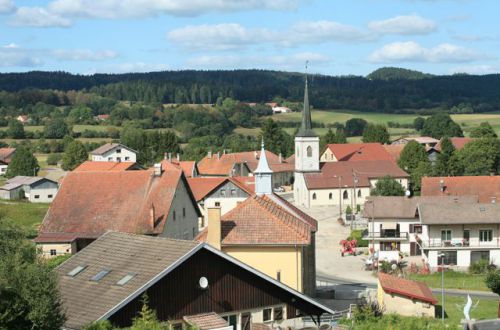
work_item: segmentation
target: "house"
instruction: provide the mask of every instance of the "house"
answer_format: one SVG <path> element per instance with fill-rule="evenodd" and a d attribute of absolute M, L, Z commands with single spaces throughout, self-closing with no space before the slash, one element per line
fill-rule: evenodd
<path fill-rule="evenodd" d="M 208 208 L 220 207 L 221 211 L 221 215 L 223 215 L 237 206 L 238 203 L 243 201 L 249 197 L 254 193 L 254 177 L 197 177 L 195 178 L 188 178 L 188 183 L 199 206 L 202 216 L 200 223 L 200 228 L 204 228 L 207 224 L 206 221 L 208 214 Z"/>
<path fill-rule="evenodd" d="M 110 117 L 110 115 L 108 114 L 100 114 L 96 116 L 95 115 L 95 120 L 100 121 L 107 121 Z"/>
<path fill-rule="evenodd" d="M 25 198 L 29 201 L 35 203 L 49 203 L 53 201 L 58 191 L 58 183 L 47 178 L 41 177 L 17 176 L 6 181 L 4 186 L 0 187 L 0 198 L 5 199 L 21 199 Z"/>
<path fill-rule="evenodd" d="M 431 137 L 421 136 L 423 137 L 402 137 L 392 142 L 392 145 L 397 145 L 401 144 L 405 145 L 409 142 L 411 141 L 415 141 L 427 148 L 426 149 L 435 147 L 439 142 L 440 141 Z"/>
<path fill-rule="evenodd" d="M 5 174 L 7 171 L 8 165 L 9 165 L 16 150 L 15 148 L 0 148 L 0 176 Z"/>
<path fill-rule="evenodd" d="M 384 313 L 393 313 L 405 316 L 424 317 L 435 318 L 435 306 L 438 302 L 427 285 L 423 282 L 415 281 L 402 278 L 379 272 L 378 276 L 377 295 L 378 306 L 382 308 Z"/>
<path fill-rule="evenodd" d="M 171 322 L 175 329 L 179 329 L 183 323 L 202 322 L 201 318 L 218 324 L 223 328 L 227 328 L 214 313 L 226 320 L 233 329 L 250 330 L 255 322 L 284 327 L 295 325 L 303 328 L 302 316 L 309 316 L 317 322 L 321 320 L 321 315 L 334 313 L 333 311 L 305 295 L 268 276 L 235 258 L 205 243 L 114 232 L 108 232 L 84 249 L 56 268 L 59 290 L 66 316 L 65 329 L 82 329 L 85 325 L 98 320 L 109 320 L 114 326 L 129 327 L 142 308 L 141 296 L 147 294 L 150 308 L 154 310 L 159 320 Z"/>
<path fill-rule="evenodd" d="M 137 161 L 136 156 L 137 152 L 121 144 L 113 143 L 107 143 L 97 148 L 91 152 L 91 161 L 123 162 L 131 162 L 135 163 Z"/>
<path fill-rule="evenodd" d="M 142 168 L 136 163 L 132 162 L 96 161 L 85 161 L 72 171 L 76 172 L 89 171 L 121 171 L 138 170 Z"/>
<path fill-rule="evenodd" d="M 473 138 L 463 137 L 452 137 L 453 138 L 450 138 L 451 143 L 452 143 L 456 150 L 461 150 L 465 145 L 466 144 L 474 140 Z M 441 140 L 435 147 L 435 149 L 439 152 L 441 151 Z"/>
<path fill-rule="evenodd" d="M 452 206 L 440 203 L 420 203 L 418 209 L 420 220 L 423 226 L 423 231 L 421 237 L 421 244 L 430 266 L 434 270 L 442 265 L 457 270 L 466 270 L 473 263 L 483 259 L 500 267 L 500 204 L 490 203 L 457 203 Z"/>
<path fill-rule="evenodd" d="M 363 208 L 363 217 L 369 220 L 368 232 L 363 238 L 363 240 L 368 240 L 374 251 L 391 251 L 396 250 L 411 256 L 422 255 L 421 247 L 419 239 L 423 232 L 422 224 L 421 224 L 418 211 L 418 205 L 423 202 L 434 203 L 440 203 L 449 205 L 452 203 L 477 203 L 477 196 L 472 196 L 450 197 L 446 196 L 434 197 L 425 197 L 415 196 L 410 198 L 402 196 L 372 196 L 367 198 Z"/>
<path fill-rule="evenodd" d="M 220 250 L 296 290 L 310 295 L 315 294 L 315 234 L 318 222 L 272 192 L 272 172 L 264 155 L 260 160 L 255 173 L 255 193 L 222 216 L 220 207 L 208 208 L 208 227 L 200 233 L 197 239 L 203 241 Z M 265 155 L 264 149 L 261 154 Z"/>
<path fill-rule="evenodd" d="M 278 103 L 276 102 L 268 102 L 264 104 L 268 106 L 272 108 L 279 106 L 278 105 Z"/>
<path fill-rule="evenodd" d="M 421 196 L 462 196 L 473 195 L 478 196 L 479 203 L 494 203 L 500 200 L 500 176 L 462 176 L 458 177 L 422 177 Z"/>
<path fill-rule="evenodd" d="M 359 161 L 388 160 L 392 161 L 393 157 L 387 151 L 381 143 L 348 143 L 346 144 L 328 144 L 320 159 L 321 162 L 353 161 Z"/>
<path fill-rule="evenodd" d="M 290 113 L 293 111 L 290 108 L 282 106 L 276 106 L 272 107 L 273 114 L 282 113 Z"/>
<path fill-rule="evenodd" d="M 164 160 L 151 170 L 133 171 L 91 171 L 69 172 L 62 181 L 60 190 L 49 209 L 40 227 L 38 237 L 34 240 L 43 250 L 44 255 L 51 256 L 68 253 L 76 253 L 108 230 L 182 239 L 193 239 L 198 233 L 198 219 L 201 215 L 183 172 Z"/>
<path fill-rule="evenodd" d="M 19 115 L 16 119 L 23 124 L 29 123 L 30 122 L 30 118 L 26 115 Z"/>
<path fill-rule="evenodd" d="M 313 130 L 309 102 L 307 76 L 306 78 L 301 126 L 295 138 L 295 151 L 294 200 L 296 204 L 306 207 L 326 205 L 340 205 L 342 213 L 342 205 L 349 205 L 354 209 L 358 205 L 363 204 L 370 191 L 378 179 L 388 175 L 394 178 L 404 187 L 408 186 L 409 175 L 398 167 L 382 146 L 371 146 L 367 148 L 358 145 L 346 152 L 333 157 L 337 159 L 352 158 L 362 158 L 363 160 L 351 161 L 331 161 L 320 163 L 319 144 L 319 138 Z M 368 150 L 376 149 L 382 151 L 386 160 L 364 160 L 365 156 L 376 157 L 374 152 Z M 331 158 L 333 153 L 329 147 L 325 158 Z M 334 150 L 341 150 L 338 148 L 352 148 L 335 146 Z"/>
<path fill-rule="evenodd" d="M 252 175 L 257 167 L 261 155 L 260 151 L 248 151 L 250 152 L 227 153 L 213 155 L 210 151 L 198 164 L 199 176 L 247 176 Z M 273 181 L 274 187 L 287 186 L 293 182 L 294 172 L 294 165 L 284 160 L 281 154 L 277 155 L 269 151 L 265 151 L 266 156 L 269 165 L 273 172 Z"/>

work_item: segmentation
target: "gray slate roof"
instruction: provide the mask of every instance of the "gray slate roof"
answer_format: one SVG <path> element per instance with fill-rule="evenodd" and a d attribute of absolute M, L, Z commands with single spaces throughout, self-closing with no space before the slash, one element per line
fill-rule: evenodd
<path fill-rule="evenodd" d="M 124 145 L 117 143 L 107 143 L 103 145 L 92 151 L 91 150 L 91 155 L 102 155 L 115 148 L 116 147 L 120 147 L 131 151 L 136 152 L 136 151 Z"/>
<path fill-rule="evenodd" d="M 11 184 L 26 185 L 30 185 L 44 179 L 43 177 L 22 176 L 21 176 L 16 176 L 6 181 L 6 184 Z"/>
<path fill-rule="evenodd" d="M 163 271 L 176 263 L 192 250 L 200 244 L 196 242 L 161 238 L 114 232 L 108 232 L 57 268 L 59 279 L 59 290 L 66 309 L 66 327 L 78 329 L 91 322 L 98 319 Z M 89 281 L 92 277 L 105 268 L 112 271 L 98 282 Z M 122 287 L 115 284 L 127 274 L 135 274 L 137 275 Z M 78 266 L 87 266 L 84 270 L 74 277 L 66 275 Z"/>
<path fill-rule="evenodd" d="M 422 203 L 443 204 L 448 208 L 450 203 L 462 203 L 469 204 L 478 202 L 478 196 L 416 196 L 409 198 L 402 196 L 372 196 L 367 198 L 368 201 L 373 201 L 374 206 L 369 202 L 365 202 L 363 213 L 363 217 L 369 218 L 373 217 L 377 219 L 383 218 L 387 219 L 391 218 L 398 219 L 412 219 L 416 218 L 418 205 Z"/>
<path fill-rule="evenodd" d="M 419 213 L 421 221 L 424 224 L 488 224 L 500 224 L 500 204 L 483 203 L 473 204 L 460 204 L 462 203 L 453 204 L 451 208 L 450 205 L 435 203 L 421 203 L 419 206 Z"/>

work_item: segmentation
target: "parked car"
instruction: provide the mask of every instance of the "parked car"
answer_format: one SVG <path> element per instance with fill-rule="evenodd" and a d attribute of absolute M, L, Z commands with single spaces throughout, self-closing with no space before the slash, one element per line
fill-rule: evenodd
<path fill-rule="evenodd" d="M 274 188 L 274 192 L 285 192 L 285 189 L 284 188 L 280 186 L 281 187 L 278 187 Z"/>

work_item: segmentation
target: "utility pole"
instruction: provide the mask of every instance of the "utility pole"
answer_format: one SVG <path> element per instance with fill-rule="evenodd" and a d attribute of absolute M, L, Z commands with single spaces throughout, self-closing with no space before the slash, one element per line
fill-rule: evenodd
<path fill-rule="evenodd" d="M 342 220 L 342 198 L 341 185 L 341 181 L 342 177 L 339 175 L 334 175 L 334 177 L 337 177 L 339 181 L 339 187 L 338 185 L 339 195 L 339 219 L 337 220 Z"/>

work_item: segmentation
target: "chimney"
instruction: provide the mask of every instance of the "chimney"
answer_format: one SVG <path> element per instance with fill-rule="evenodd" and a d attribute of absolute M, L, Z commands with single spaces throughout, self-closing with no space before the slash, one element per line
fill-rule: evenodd
<path fill-rule="evenodd" d="M 212 151 L 208 151 L 207 156 L 208 159 L 211 159 L 212 157 Z"/>
<path fill-rule="evenodd" d="M 168 154 L 166 153 L 164 153 L 164 160 L 168 160 Z"/>
<path fill-rule="evenodd" d="M 220 207 L 208 207 L 208 228 L 207 243 L 213 247 L 219 250 L 221 249 L 221 211 Z"/>
<path fill-rule="evenodd" d="M 258 159 L 258 152 L 256 151 L 254 151 L 254 158 L 257 159 Z"/>
<path fill-rule="evenodd" d="M 177 162 L 179 163 L 180 161 L 180 155 L 178 152 L 176 155 Z"/>
<path fill-rule="evenodd" d="M 154 230 L 156 220 L 155 213 L 155 209 L 153 204 L 151 204 L 150 210 L 149 217 L 151 228 L 153 228 Z"/>
<path fill-rule="evenodd" d="M 279 163 L 282 163 L 283 161 L 282 157 L 282 153 L 280 151 L 279 156 Z"/>
<path fill-rule="evenodd" d="M 161 176 L 162 172 L 162 167 L 161 163 L 155 163 L 154 166 L 154 176 L 159 176 L 157 177 Z"/>

